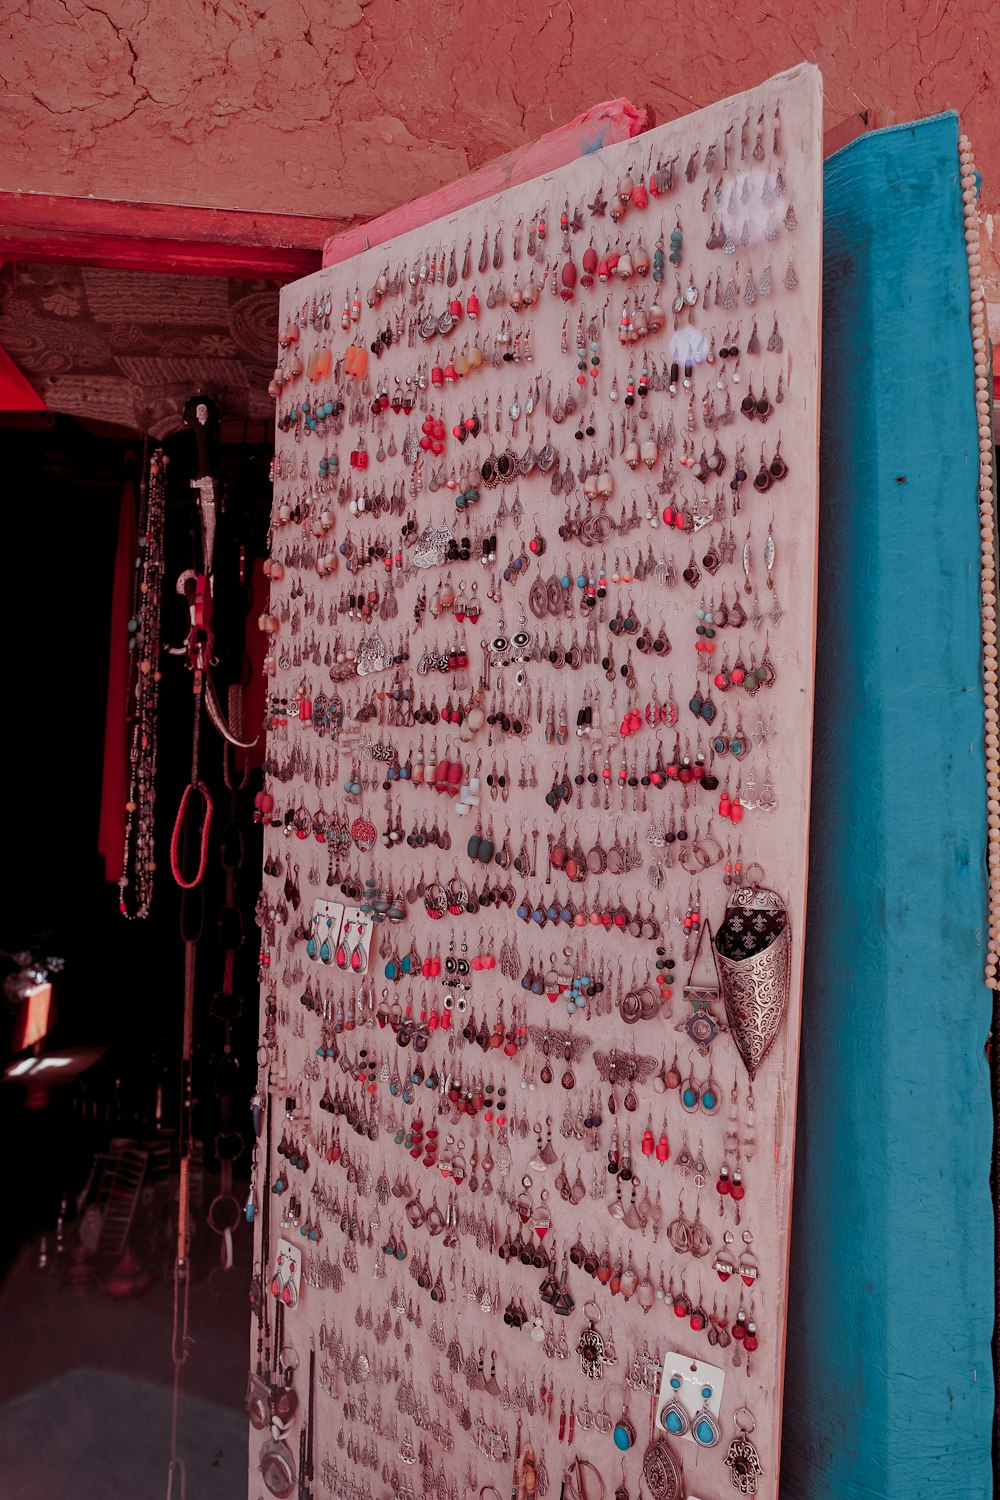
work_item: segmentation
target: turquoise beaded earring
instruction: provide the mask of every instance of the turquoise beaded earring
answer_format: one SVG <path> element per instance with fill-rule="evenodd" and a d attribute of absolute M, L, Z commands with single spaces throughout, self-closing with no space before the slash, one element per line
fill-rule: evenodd
<path fill-rule="evenodd" d="M 691 1423 L 690 1432 L 693 1439 L 700 1447 L 711 1448 L 717 1445 L 721 1436 L 719 1424 L 710 1410 L 708 1404 L 713 1392 L 711 1386 L 707 1384 L 701 1387 L 702 1406 L 695 1415 Z"/>
<path fill-rule="evenodd" d="M 679 1374 L 674 1372 L 670 1381 L 670 1386 L 674 1394 L 659 1414 L 659 1423 L 664 1430 L 671 1435 L 677 1437 L 686 1435 L 690 1429 L 690 1420 L 686 1410 L 680 1400 L 679 1394 L 683 1383 Z"/>

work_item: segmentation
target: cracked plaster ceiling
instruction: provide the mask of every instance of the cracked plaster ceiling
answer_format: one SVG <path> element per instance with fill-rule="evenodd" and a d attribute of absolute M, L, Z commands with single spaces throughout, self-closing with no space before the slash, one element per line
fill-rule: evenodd
<path fill-rule="evenodd" d="M 105 0 L 29 0 L 0 14 L 0 188 L 329 217 L 330 229 L 380 214 L 562 124 L 600 99 L 621 96 L 651 107 L 661 122 L 760 81 L 806 58 L 824 70 L 827 129 L 865 110 L 892 110 L 901 121 L 949 107 L 959 108 L 984 172 L 987 209 L 1000 199 L 1000 116 L 992 92 L 996 26 L 984 0 L 852 0 L 847 9 L 794 0 L 772 9 L 762 0 L 634 1 L 616 8 L 586 0 L 498 0 L 486 6 L 447 0 L 412 6 L 393 0 Z"/>

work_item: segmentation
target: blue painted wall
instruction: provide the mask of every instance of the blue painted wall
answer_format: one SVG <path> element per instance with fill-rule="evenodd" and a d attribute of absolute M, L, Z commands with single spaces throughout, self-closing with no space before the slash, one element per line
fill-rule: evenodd
<path fill-rule="evenodd" d="M 991 1104 L 984 1053 L 992 1006 L 983 982 L 986 837 L 978 580 L 977 426 L 955 115 L 864 136 L 826 162 L 819 620 L 811 857 L 782 1477 L 782 1500 L 984 1500 L 991 1495 L 992 1323 Z"/>

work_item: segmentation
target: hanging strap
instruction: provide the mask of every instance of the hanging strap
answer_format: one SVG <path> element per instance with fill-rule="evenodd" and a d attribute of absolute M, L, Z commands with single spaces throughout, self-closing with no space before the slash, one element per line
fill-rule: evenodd
<path fill-rule="evenodd" d="M 177 884 L 184 890 L 191 890 L 198 886 L 204 877 L 206 869 L 213 803 L 207 786 L 199 780 L 186 786 L 182 795 L 171 839 L 170 853 L 172 873 Z M 196 873 L 191 880 L 186 879 L 181 868 L 180 847 L 182 833 L 188 815 L 189 801 L 192 792 L 196 792 L 202 799 L 202 814 L 199 861 Z"/>

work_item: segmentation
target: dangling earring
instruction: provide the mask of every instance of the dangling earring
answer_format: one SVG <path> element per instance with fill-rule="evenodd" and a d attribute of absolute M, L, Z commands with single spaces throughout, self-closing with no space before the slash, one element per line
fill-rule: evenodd
<path fill-rule="evenodd" d="M 708 1402 L 712 1395 L 712 1387 L 706 1384 L 701 1388 L 702 1406 L 692 1419 L 690 1431 L 692 1438 L 700 1447 L 709 1448 L 716 1446 L 720 1440 L 721 1432 L 718 1422 L 708 1407 Z"/>
<path fill-rule="evenodd" d="M 357 937 L 350 958 L 350 966 L 353 972 L 363 974 L 367 969 L 367 959 L 364 940 L 364 928 L 360 921 L 357 925 Z"/>
<path fill-rule="evenodd" d="M 346 938 L 350 928 L 350 921 L 345 923 L 340 940 L 337 945 L 334 960 L 338 969 L 345 970 L 348 966 L 348 958 L 346 946 Z"/>
<path fill-rule="evenodd" d="M 750 1436 L 755 1427 L 755 1419 L 747 1407 L 741 1407 L 734 1415 L 736 1433 L 732 1439 L 724 1463 L 730 1470 L 733 1485 L 741 1494 L 752 1494 L 756 1489 L 758 1480 L 764 1473 L 755 1444 L 751 1441 Z M 749 1420 L 749 1426 L 740 1420 L 741 1416 Z"/>
<path fill-rule="evenodd" d="M 682 1378 L 676 1372 L 671 1376 L 670 1384 L 673 1394 L 670 1400 L 661 1410 L 658 1420 L 662 1428 L 672 1436 L 684 1436 L 690 1431 L 690 1421 L 686 1410 L 682 1404 L 679 1395 L 682 1385 Z"/>

